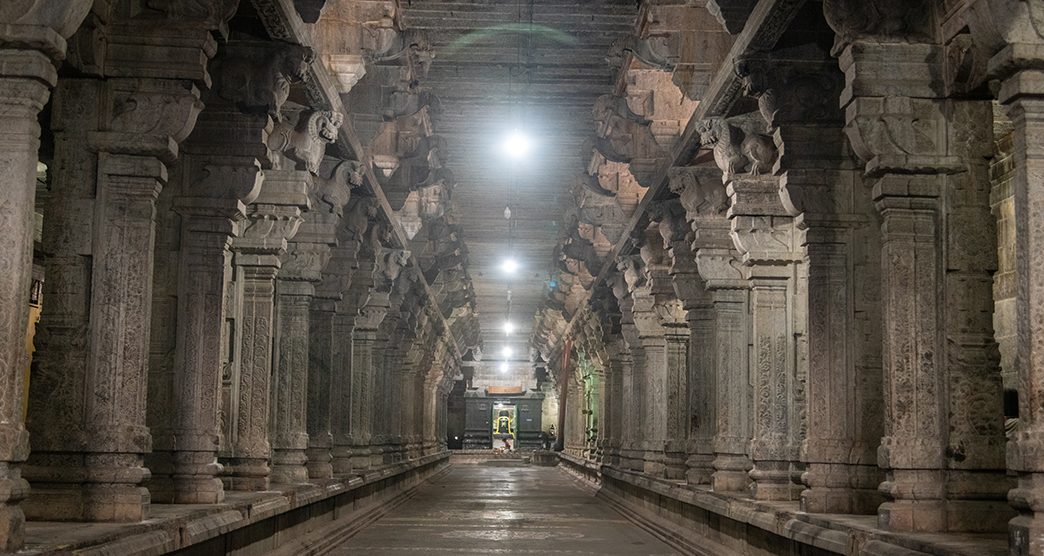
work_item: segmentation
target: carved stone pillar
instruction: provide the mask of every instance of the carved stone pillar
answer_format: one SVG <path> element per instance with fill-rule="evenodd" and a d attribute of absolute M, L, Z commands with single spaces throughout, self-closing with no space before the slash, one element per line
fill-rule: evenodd
<path fill-rule="evenodd" d="M 669 188 L 678 196 L 686 221 L 693 232 L 690 254 L 685 254 L 684 246 L 675 245 L 672 255 L 676 265 L 683 265 L 693 256 L 699 276 L 688 277 L 682 272 L 673 286 L 686 307 L 690 334 L 690 436 L 687 480 L 691 483 L 711 483 L 715 490 L 745 490 L 748 483 L 746 473 L 750 468 L 748 453 L 750 400 L 746 341 L 748 301 L 747 284 L 729 233 L 729 224 L 725 217 L 728 199 L 722 184 L 722 171 L 713 166 L 671 168 L 669 175 Z"/>
<path fill-rule="evenodd" d="M 31 274 L 35 192 L 40 131 L 37 116 L 46 103 L 57 78 L 54 64 L 65 57 L 66 40 L 80 24 L 92 4 L 89 0 L 38 1 L 0 6 L 0 111 L 3 115 L 3 131 L 0 136 L 0 187 L 6 199 L 0 206 L 0 233 L 5 239 L 0 245 L 0 260 L 4 261 L 5 271 L 0 279 L 0 306 L 7 308 L 0 320 L 0 494 L 0 552 L 13 552 L 22 547 L 24 515 L 18 504 L 28 493 L 28 484 L 22 479 L 19 464 L 29 456 L 29 438 L 23 423 L 24 374 L 28 364 L 23 348 L 28 312 L 22 310 L 29 291 Z"/>
<path fill-rule="evenodd" d="M 798 266 L 797 299 L 793 306 L 798 381 L 794 392 L 797 440 L 801 441 L 801 460 L 807 467 L 801 478 L 806 487 L 801 496 L 804 511 L 832 513 L 874 513 L 881 500 L 876 486 L 882 481 L 874 463 L 882 428 L 880 382 L 880 316 L 876 285 L 880 279 L 880 248 L 869 190 L 863 183 L 861 166 L 848 149 L 842 130 L 843 115 L 832 99 L 840 94 L 844 78 L 827 52 L 809 45 L 774 52 L 745 62 L 747 94 L 755 97 L 782 153 L 776 174 L 780 176 L 779 200 L 794 219 L 795 230 L 781 236 L 798 240 L 805 264 Z M 807 400 L 802 405 L 798 396 L 807 391 Z"/>
<path fill-rule="evenodd" d="M 286 265 L 277 274 L 276 293 L 274 348 L 271 390 L 270 435 L 272 448 L 271 480 L 276 483 L 299 483 L 308 479 L 306 451 L 309 442 L 306 428 L 308 389 L 307 381 L 309 364 L 308 349 L 310 330 L 309 312 L 314 292 L 313 284 L 285 271 Z M 302 251 L 288 255 L 287 265 L 293 264 L 295 256 L 303 255 Z"/>
<path fill-rule="evenodd" d="M 691 309 L 707 296 L 695 264 L 695 257 L 691 250 L 691 230 L 686 217 L 686 210 L 680 200 L 670 200 L 657 203 L 651 211 L 652 219 L 658 222 L 658 228 L 666 253 L 662 258 L 670 264 L 668 271 L 672 290 L 661 295 L 665 300 L 657 305 L 661 323 L 664 327 L 668 346 L 667 409 L 667 439 L 666 450 L 670 479 L 685 479 L 688 472 L 686 465 L 692 446 L 691 440 L 692 390 L 689 383 L 696 354 L 692 349 Z"/>
<path fill-rule="evenodd" d="M 622 439 L 623 415 L 623 395 L 624 363 L 626 346 L 622 338 L 617 334 L 610 342 L 608 347 L 609 359 L 609 366 L 606 372 L 607 388 L 606 387 L 607 406 L 606 414 L 604 418 L 607 440 L 606 458 L 605 463 L 614 466 L 620 466 L 620 452 Z"/>
<path fill-rule="evenodd" d="M 667 395 L 667 369 L 668 361 L 666 331 L 660 321 L 656 306 L 656 300 L 649 285 L 631 293 L 634 300 L 632 312 L 642 352 L 640 413 L 641 433 L 639 443 L 644 463 L 644 471 L 652 476 L 665 477 L 666 473 L 664 446 L 666 439 L 666 413 L 663 401 Z"/>
<path fill-rule="evenodd" d="M 1001 385 L 991 320 L 991 273 L 996 264 L 985 157 L 989 155 L 991 126 L 990 107 L 987 102 L 946 100 L 939 89 L 943 48 L 914 40 L 864 39 L 866 29 L 850 29 L 838 23 L 829 9 L 826 16 L 840 36 L 839 61 L 849 84 L 840 98 L 846 112 L 846 131 L 858 156 L 866 161 L 876 206 L 882 217 L 882 273 L 885 434 L 877 458 L 887 477 L 879 488 L 889 500 L 879 508 L 880 525 L 893 530 L 935 531 L 950 530 L 987 531 L 1002 528 L 1009 516 L 1003 506 L 1006 481 L 1001 458 L 1002 425 L 993 408 L 1001 407 Z M 883 82 L 878 78 L 885 73 L 897 77 Z M 902 30 L 916 34 L 917 27 Z"/>
<path fill-rule="evenodd" d="M 309 478 L 327 478 L 350 471 L 350 459 L 343 452 L 350 443 L 346 440 L 350 432 L 350 410 L 351 336 L 356 310 L 347 292 L 352 282 L 353 268 L 357 263 L 358 244 L 343 222 L 336 232 L 337 245 L 332 248 L 330 260 L 323 272 L 322 281 L 317 285 L 310 312 L 309 357 L 307 419 L 308 447 L 306 453 Z"/>
<path fill-rule="evenodd" d="M 246 159 L 237 167 L 232 160 L 220 167 L 215 160 L 208 160 L 205 173 L 200 166 L 189 165 L 188 171 L 199 170 L 204 179 L 189 186 L 193 177 L 185 176 L 182 193 L 175 200 L 175 209 L 181 216 L 181 249 L 179 253 L 177 330 L 173 384 L 173 394 L 172 496 L 171 501 L 177 503 L 218 503 L 225 497 L 218 475 L 222 471 L 217 459 L 220 430 L 220 385 L 222 369 L 222 330 L 225 320 L 225 285 L 231 274 L 230 240 L 238 236 L 247 204 L 259 193 L 263 177 L 256 159 Z M 217 198 L 205 196 L 223 191 L 227 193 Z"/>
<path fill-rule="evenodd" d="M 356 406 L 357 400 L 356 388 L 360 387 L 359 374 L 355 367 L 354 343 L 355 324 L 359 314 L 360 307 L 368 296 L 372 283 L 373 261 L 360 261 L 356 259 L 359 244 L 355 242 L 355 248 L 351 250 L 352 264 L 359 267 L 351 273 L 350 283 L 337 307 L 333 317 L 334 337 L 338 339 L 333 348 L 333 356 L 337 366 L 333 368 L 334 375 L 331 386 L 330 401 L 331 406 L 332 464 L 335 475 L 343 475 L 353 471 L 353 454 L 362 449 L 356 439 L 360 433 L 359 410 Z M 368 224 L 366 219 L 357 215 L 354 219 L 349 213 L 345 218 L 346 225 L 356 220 L 364 220 L 356 223 L 364 232 Z M 335 259 L 349 254 L 338 247 L 334 252 Z M 352 202 L 357 206 L 360 201 L 356 200 Z M 347 262 L 342 258 L 342 265 Z"/>
<path fill-rule="evenodd" d="M 713 308 L 714 352 L 714 399 L 716 422 L 713 443 L 714 456 L 711 480 L 712 489 L 716 491 L 746 491 L 750 482 L 748 473 L 752 465 L 749 452 L 752 429 L 751 407 L 753 403 L 748 355 L 750 327 L 749 283 L 729 234 L 728 221 L 712 207 L 722 204 L 717 201 L 707 212 L 693 219 L 694 243 L 697 267 L 710 295 Z M 700 179 L 702 188 L 720 195 L 720 177 L 715 189 L 712 179 Z"/>
<path fill-rule="evenodd" d="M 1027 69 L 1010 76 L 1003 82 L 999 97 L 1014 125 L 1016 252 L 1018 279 L 1017 315 L 1019 376 L 1019 427 L 1007 451 L 1008 466 L 1018 474 L 1018 486 L 1009 492 L 1009 499 L 1019 514 L 1009 524 L 1009 535 L 1012 554 L 1031 555 L 1044 550 L 1044 431 L 1044 415 L 1040 408 L 1040 401 L 1044 396 L 1044 352 L 1036 339 L 1044 337 L 1041 300 L 1044 295 L 1044 273 L 1039 270 L 1040 249 L 1044 242 L 1044 236 L 1038 223 L 1042 216 L 1034 208 L 1042 202 L 1041 184 L 1044 179 L 1044 147 L 1039 138 L 1044 136 L 1044 73 Z M 1005 56 L 1011 56 L 1007 49 L 991 65 L 1002 67 Z"/>
<path fill-rule="evenodd" d="M 304 110 L 287 119 L 276 127 L 269 145 L 282 155 L 276 158 L 277 168 L 269 172 L 268 181 L 285 180 L 295 188 L 304 186 L 309 211 L 304 214 L 301 226 L 288 245 L 288 250 L 277 277 L 277 295 L 272 394 L 272 480 L 281 483 L 304 482 L 308 477 L 306 450 L 308 446 L 307 417 L 309 362 L 310 309 L 316 286 L 322 279 L 322 271 L 330 260 L 330 247 L 336 243 L 336 231 L 343 206 L 348 200 L 348 183 L 317 177 L 327 144 L 336 140 L 338 129 L 343 118 L 340 114 L 326 111 Z"/>
<path fill-rule="evenodd" d="M 167 179 L 167 167 L 176 157 L 178 144 L 190 132 L 201 107 L 198 90 L 189 83 L 172 79 L 82 79 L 64 79 L 55 93 L 53 124 L 56 140 L 51 197 L 45 221 L 44 242 L 50 254 L 45 294 L 50 303 L 37 334 L 39 373 L 31 384 L 29 428 L 34 433 L 32 462 L 26 474 L 34 483 L 35 496 L 25 509 L 34 518 L 119 521 L 137 521 L 146 517 L 150 495 L 141 485 L 150 476 L 142 457 L 152 448 L 145 412 L 150 322 L 155 202 Z"/>
<path fill-rule="evenodd" d="M 401 331 L 401 317 L 397 311 L 395 318 L 386 318 L 386 322 L 400 332 L 392 332 L 387 335 L 388 339 L 382 349 L 383 353 L 379 384 L 379 397 L 375 397 L 375 422 L 380 423 L 382 457 L 379 463 L 384 466 L 397 462 L 400 438 L 399 428 L 401 424 L 401 404 L 406 403 L 399 398 L 399 385 L 402 380 L 402 366 L 405 355 L 400 347 L 405 338 Z"/>
<path fill-rule="evenodd" d="M 621 400 L 623 421 L 621 432 L 620 464 L 624 469 L 643 470 L 643 463 L 640 443 L 643 436 L 643 426 L 644 420 L 641 413 L 643 385 L 642 381 L 644 354 L 639 338 L 639 334 L 634 322 L 633 308 L 634 302 L 629 294 L 625 298 L 618 297 L 621 313 L 621 332 L 627 349 L 621 353 L 621 367 L 623 371 L 623 386 L 625 393 Z M 559 431 L 559 435 L 564 435 L 566 431 Z M 628 287 L 624 285 L 624 293 Z"/>
<path fill-rule="evenodd" d="M 389 305 L 389 297 L 387 293 L 372 292 L 362 308 L 355 324 L 352 339 L 352 439 L 355 443 L 352 452 L 351 462 L 353 469 L 363 470 L 370 469 L 373 464 L 372 455 L 372 415 L 375 397 L 377 393 L 374 389 L 374 374 L 380 366 L 374 364 L 382 346 L 379 346 L 378 330 L 388 311 Z"/>
<path fill-rule="evenodd" d="M 804 331 L 795 329 L 795 312 L 804 310 L 797 290 L 798 272 L 797 265 L 801 260 L 798 235 L 791 218 L 779 201 L 777 177 L 750 177 L 731 178 L 728 187 L 731 203 L 729 214 L 733 238 L 747 268 L 751 291 L 752 350 L 750 366 L 754 391 L 751 477 L 754 482 L 754 498 L 766 500 L 796 500 L 801 490 L 792 480 L 792 465 L 798 458 L 800 424 L 794 406 L 798 404 L 795 395 L 803 389 L 803 378 L 796 374 L 796 337 Z"/>
<path fill-rule="evenodd" d="M 371 394 L 367 401 L 368 405 L 369 428 L 370 434 L 369 449 L 371 454 L 369 468 L 376 469 L 383 467 L 385 463 L 385 453 L 389 451 L 389 429 L 391 424 L 388 418 L 388 391 L 390 380 L 388 373 L 388 356 L 391 342 L 390 331 L 398 322 L 397 300 L 395 294 L 388 296 L 388 306 L 384 308 L 384 316 L 370 343 L 371 361 L 369 380 Z"/>
<path fill-rule="evenodd" d="M 335 355 L 335 345 L 342 340 L 336 335 L 334 322 L 337 302 L 341 296 L 321 295 L 318 289 L 312 301 L 309 318 L 310 322 L 307 418 L 306 421 L 308 438 L 306 451 L 308 479 L 325 479 L 333 477 L 334 473 L 332 452 L 333 440 L 331 420 L 335 412 L 331 404 L 332 391 L 335 378 L 339 380 L 343 375 L 335 373 L 335 368 L 339 370 L 340 364 Z"/>
<path fill-rule="evenodd" d="M 152 357 L 149 371 L 148 422 L 153 434 L 153 452 L 145 458 L 152 475 L 148 485 L 153 501 L 168 503 L 216 503 L 224 498 L 217 455 L 221 433 L 221 380 L 227 358 L 225 331 L 229 309 L 224 285 L 232 276 L 230 240 L 240 234 L 247 205 L 257 197 L 263 180 L 262 166 L 269 163 L 265 144 L 272 124 L 266 116 L 243 113 L 211 94 L 207 99 L 209 103 L 182 149 L 183 156 L 171 175 L 171 184 L 159 199 L 167 204 L 157 216 L 158 231 L 165 231 L 157 240 L 153 303 Z M 164 245 L 158 243 L 163 236 L 169 236 Z"/>
<path fill-rule="evenodd" d="M 1044 237 L 1039 207 L 1044 197 L 1041 185 L 1044 180 L 1044 104 L 1044 73 L 1040 69 L 1044 36 L 1035 22 L 1040 21 L 1043 12 L 1039 2 L 1013 2 L 990 0 L 973 2 L 968 21 L 974 40 L 988 58 L 989 77 L 1000 81 L 997 98 L 1014 125 L 1013 170 L 1015 225 L 1015 256 L 1017 275 L 1016 313 L 1019 409 L 1019 423 L 1011 442 L 1007 443 L 1007 466 L 1017 477 L 1017 484 L 1008 494 L 1008 500 L 1018 513 L 1008 524 L 1009 550 L 1012 555 L 1027 556 L 1044 551 L 1044 414 L 1041 403 L 1044 398 L 1044 353 L 1040 341 L 1044 334 L 1043 312 L 1044 276 L 1039 264 Z"/>
<path fill-rule="evenodd" d="M 235 281 L 231 284 L 237 298 L 238 356 L 230 387 L 229 407 L 224 409 L 229 416 L 226 451 L 221 459 L 226 465 L 224 480 L 226 487 L 232 490 L 265 490 L 269 487 L 271 446 L 269 415 L 270 411 L 275 309 L 275 280 L 287 248 L 287 241 L 295 236 L 302 221 L 301 213 L 310 206 L 304 183 L 298 180 L 288 180 L 276 173 L 266 176 L 260 195 L 248 209 L 246 229 L 232 244 Z M 303 304 L 302 311 L 307 309 L 307 304 Z"/>
<path fill-rule="evenodd" d="M 690 484 L 709 484 L 712 471 L 713 452 L 712 448 L 714 407 L 712 401 L 714 380 L 709 371 L 713 370 L 713 345 L 709 340 L 713 339 L 711 299 L 695 266 L 695 256 L 685 242 L 674 242 L 670 250 L 672 283 L 684 315 L 685 327 L 675 327 L 685 336 L 681 340 L 686 344 L 684 364 L 677 369 L 684 377 L 671 387 L 677 387 L 678 399 L 671 409 L 669 437 L 672 442 L 684 442 L 687 456 L 685 479 Z"/>

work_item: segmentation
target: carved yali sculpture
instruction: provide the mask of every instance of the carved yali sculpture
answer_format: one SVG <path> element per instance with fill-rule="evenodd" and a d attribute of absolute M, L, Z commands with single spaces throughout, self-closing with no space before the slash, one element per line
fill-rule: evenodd
<path fill-rule="evenodd" d="M 697 122 L 695 128 L 700 138 L 701 145 L 705 147 L 713 147 L 714 160 L 723 173 L 723 180 L 730 179 L 734 174 L 749 169 L 750 175 L 758 175 L 769 170 L 776 159 L 777 154 L 774 143 L 769 137 L 755 133 L 749 133 L 721 118 L 714 117 Z"/>
<path fill-rule="evenodd" d="M 605 59 L 610 68 L 616 69 L 621 67 L 625 54 L 629 53 L 643 64 L 652 68 L 668 71 L 673 71 L 679 57 L 673 53 L 671 46 L 671 36 L 660 34 L 641 38 L 631 35 L 618 39 L 611 44 L 610 49 Z"/>
<path fill-rule="evenodd" d="M 268 146 L 272 149 L 303 165 L 305 169 L 313 174 L 317 174 L 328 144 L 336 142 L 340 126 L 343 122 L 343 114 L 333 111 L 317 110 L 301 112 L 295 125 L 285 121 L 279 123 L 269 137 Z"/>
<path fill-rule="evenodd" d="M 282 121 L 281 108 L 289 96 L 291 84 L 303 82 L 314 57 L 314 53 L 310 47 L 289 44 L 276 47 L 239 49 L 228 56 L 215 59 L 210 71 L 215 77 L 215 89 L 219 97 L 234 103 L 244 112 L 265 112 L 276 121 Z"/>
<path fill-rule="evenodd" d="M 602 186 L 598 175 L 591 175 L 583 172 L 578 178 L 578 182 L 589 191 L 605 197 L 616 197 L 616 192 L 607 189 Z"/>

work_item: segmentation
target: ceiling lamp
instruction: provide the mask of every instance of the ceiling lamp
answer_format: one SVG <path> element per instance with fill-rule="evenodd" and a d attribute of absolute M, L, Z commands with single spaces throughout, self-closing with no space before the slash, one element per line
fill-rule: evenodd
<path fill-rule="evenodd" d="M 502 148 L 504 152 L 509 158 L 520 159 L 527 155 L 531 148 L 531 144 L 530 140 L 526 135 L 516 128 L 508 136 L 502 144 Z"/>
<path fill-rule="evenodd" d="M 500 372 L 503 373 L 507 373 L 509 369 L 509 366 L 507 362 L 502 362 L 499 367 Z"/>
<path fill-rule="evenodd" d="M 512 356 L 513 352 L 511 348 L 509 347 L 504 347 L 502 350 L 502 356 L 506 359 L 510 358 Z"/>
<path fill-rule="evenodd" d="M 517 261 L 512 258 L 507 258 L 502 263 L 501 268 L 504 272 L 508 274 L 512 274 L 517 271 L 519 266 Z"/>
<path fill-rule="evenodd" d="M 505 335 L 511 335 L 514 330 L 514 324 L 510 321 L 505 321 L 503 325 L 503 328 Z"/>

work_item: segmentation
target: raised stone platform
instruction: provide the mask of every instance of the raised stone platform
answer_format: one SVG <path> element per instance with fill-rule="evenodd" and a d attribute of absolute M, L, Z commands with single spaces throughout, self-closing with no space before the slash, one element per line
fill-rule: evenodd
<path fill-rule="evenodd" d="M 598 489 L 598 496 L 612 505 L 619 511 L 673 546 L 689 554 L 712 556 L 737 553 L 747 555 L 791 554 L 814 555 L 838 554 L 868 556 L 1004 556 L 1008 555 L 1007 538 L 1002 534 L 898 534 L 877 529 L 877 515 L 808 514 L 800 511 L 797 502 L 760 502 L 732 493 L 711 492 L 707 486 L 693 486 L 601 465 L 560 453 L 561 468 Z"/>
<path fill-rule="evenodd" d="M 449 460 L 449 453 L 439 453 L 396 464 L 362 474 L 305 484 L 276 485 L 269 491 L 250 493 L 228 492 L 225 503 L 210 505 L 182 505 L 152 504 L 149 519 L 139 523 L 120 524 L 52 522 L 31 522 L 27 523 L 26 548 L 20 555 L 100 555 L 143 556 L 177 551 L 181 555 L 235 554 L 244 556 L 272 554 L 291 541 L 301 538 L 321 528 L 336 525 L 343 529 L 357 528 L 369 523 L 407 496 L 419 484 L 445 469 Z M 316 554 L 313 550 L 296 548 L 289 553 L 297 555 Z"/>

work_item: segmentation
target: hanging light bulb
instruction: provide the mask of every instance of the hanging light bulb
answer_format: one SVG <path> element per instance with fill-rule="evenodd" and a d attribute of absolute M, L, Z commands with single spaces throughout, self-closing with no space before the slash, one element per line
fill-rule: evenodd
<path fill-rule="evenodd" d="M 509 366 L 507 362 L 502 362 L 499 367 L 500 372 L 503 373 L 507 373 L 509 369 Z"/>
<path fill-rule="evenodd" d="M 510 321 L 505 321 L 503 325 L 503 328 L 505 335 L 511 335 L 514 330 L 514 324 Z"/>
<path fill-rule="evenodd" d="M 512 213 L 512 212 L 509 206 L 506 206 L 504 210 L 504 217 L 506 220 L 510 220 Z"/>
<path fill-rule="evenodd" d="M 529 152 L 531 145 L 529 138 L 526 135 L 516 128 L 508 135 L 502 146 L 504 153 L 512 158 L 519 159 L 523 157 Z"/>
<path fill-rule="evenodd" d="M 508 258 L 503 261 L 501 268 L 505 273 L 512 274 L 518 270 L 518 262 L 512 258 Z"/>
<path fill-rule="evenodd" d="M 509 347 L 504 347 L 502 350 L 502 355 L 505 359 L 509 359 L 512 356 L 513 352 L 511 348 Z"/>

